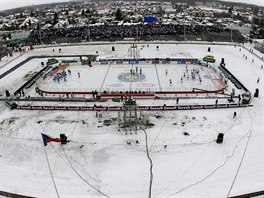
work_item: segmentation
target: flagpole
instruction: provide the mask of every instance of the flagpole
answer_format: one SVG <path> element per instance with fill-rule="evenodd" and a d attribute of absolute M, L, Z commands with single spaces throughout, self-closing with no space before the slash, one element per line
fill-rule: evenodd
<path fill-rule="evenodd" d="M 45 155 L 49 170 L 53 183 L 56 193 L 58 198 L 60 198 L 58 190 L 53 176 L 50 165 L 47 155 L 46 149 L 45 147 L 45 143 L 43 138 L 43 134 L 41 132 L 41 137 L 43 144 L 42 144 L 44 148 L 44 151 Z M 37 123 L 39 124 L 41 128 L 43 133 L 45 133 L 45 131 L 42 126 L 41 123 Z"/>
<path fill-rule="evenodd" d="M 45 155 L 49 170 L 53 183 L 53 184 L 55 188 L 56 193 L 58 198 L 60 198 L 57 187 L 55 183 L 55 181 L 50 167 L 49 160 L 48 159 L 46 149 L 44 144 L 44 149 Z"/>

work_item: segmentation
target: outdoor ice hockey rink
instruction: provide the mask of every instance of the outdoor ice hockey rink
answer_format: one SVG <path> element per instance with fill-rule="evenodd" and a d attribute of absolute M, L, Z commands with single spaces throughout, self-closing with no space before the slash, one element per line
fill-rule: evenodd
<path fill-rule="evenodd" d="M 68 66 L 67 68 L 59 70 L 44 78 L 46 79 L 41 78 L 37 83 L 39 88 L 43 91 L 49 93 L 57 93 L 57 94 L 65 92 L 76 93 L 80 92 L 84 93 L 88 93 L 94 90 L 101 92 L 107 91 L 108 92 L 121 92 L 132 91 L 151 92 L 174 91 L 175 93 L 183 91 L 191 91 L 194 89 L 198 89 L 212 91 L 221 90 L 226 86 L 223 79 L 221 79 L 220 74 L 205 66 L 189 64 L 177 64 L 173 63 L 169 64 L 159 64 L 143 63 L 135 65 L 121 64 L 110 64 L 108 65 L 95 63 L 92 67 L 85 65 L 80 65 Z M 63 70 L 67 73 L 65 77 L 59 80 L 54 77 Z"/>

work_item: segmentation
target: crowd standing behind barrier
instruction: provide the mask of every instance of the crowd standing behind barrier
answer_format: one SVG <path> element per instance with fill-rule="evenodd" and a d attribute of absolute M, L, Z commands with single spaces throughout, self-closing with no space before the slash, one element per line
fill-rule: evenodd
<path fill-rule="evenodd" d="M 146 40 L 148 39 L 148 36 L 157 35 L 172 35 L 179 34 L 183 35 L 185 33 L 197 34 L 205 32 L 221 32 L 225 31 L 221 25 L 206 26 L 200 25 L 191 26 L 187 25 L 186 26 L 177 24 L 142 24 L 138 25 L 132 24 L 130 25 L 97 25 L 82 27 L 65 28 L 55 29 L 49 29 L 33 30 L 30 35 L 30 41 L 35 44 L 39 44 L 42 42 L 50 42 L 54 39 L 62 37 L 80 39 L 80 40 L 95 39 L 113 38 L 117 37 L 120 38 L 134 37 L 139 36 L 141 39 Z"/>

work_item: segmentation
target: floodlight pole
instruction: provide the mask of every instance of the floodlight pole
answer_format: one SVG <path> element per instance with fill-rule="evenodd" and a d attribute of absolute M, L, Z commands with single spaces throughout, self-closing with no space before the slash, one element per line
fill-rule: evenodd
<path fill-rule="evenodd" d="M 44 151 L 45 155 L 45 156 L 49 170 L 52 180 L 56 193 L 58 198 L 60 198 L 60 196 L 55 182 L 52 172 L 49 161 L 47 154 L 47 152 L 44 144 L 42 144 L 43 146 Z M 40 125 L 40 126 L 43 132 L 45 132 L 41 124 Z M 41 139 L 43 139 L 42 134 L 41 135 Z M 44 143 L 44 139 L 43 142 Z"/>
<path fill-rule="evenodd" d="M 40 39 L 40 43 L 42 46 L 42 41 L 41 28 L 39 28 Z"/>
<path fill-rule="evenodd" d="M 139 32 L 138 27 L 138 22 L 137 24 L 137 42 L 138 40 L 139 35 L 138 34 L 139 34 L 138 30 Z"/>
<path fill-rule="evenodd" d="M 184 41 L 186 41 L 186 27 L 184 23 Z"/>
<path fill-rule="evenodd" d="M 230 29 L 231 31 L 231 42 L 233 42 L 232 35 L 232 29 Z"/>
<path fill-rule="evenodd" d="M 137 19 L 136 18 L 137 24 L 136 37 L 136 41 L 138 41 L 139 35 L 139 29 L 138 24 L 139 20 L 138 22 L 138 17 L 137 6 L 136 9 L 136 13 L 135 11 L 136 15 Z"/>
<path fill-rule="evenodd" d="M 88 15 L 88 35 L 89 43 L 91 38 L 90 35 L 90 15 Z"/>
<path fill-rule="evenodd" d="M 137 18 L 137 42 L 139 37 L 139 33 L 138 20 L 138 15 Z"/>

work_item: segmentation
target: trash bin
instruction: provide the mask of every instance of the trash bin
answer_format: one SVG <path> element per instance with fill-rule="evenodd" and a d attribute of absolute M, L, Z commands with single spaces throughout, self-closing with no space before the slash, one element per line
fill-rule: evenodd
<path fill-rule="evenodd" d="M 224 134 L 223 133 L 219 133 L 217 137 L 216 143 L 219 144 L 223 142 Z"/>
<path fill-rule="evenodd" d="M 120 98 L 112 98 L 112 101 L 115 102 L 120 102 Z"/>

